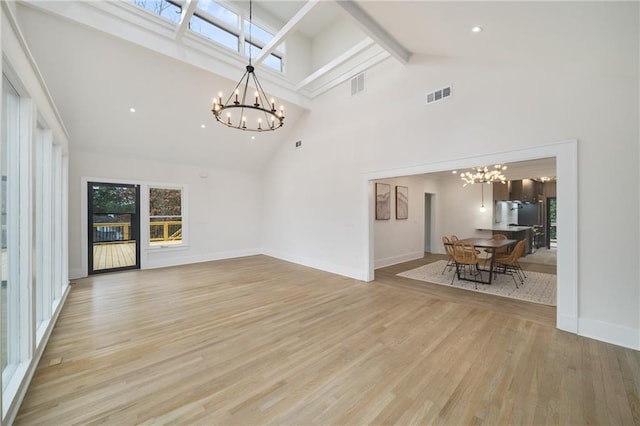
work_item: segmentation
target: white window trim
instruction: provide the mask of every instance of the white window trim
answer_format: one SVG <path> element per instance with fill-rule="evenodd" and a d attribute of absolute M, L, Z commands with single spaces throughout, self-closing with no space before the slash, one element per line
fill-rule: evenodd
<path fill-rule="evenodd" d="M 184 218 L 187 217 L 187 205 L 186 201 L 187 197 L 187 185 L 164 184 L 158 185 L 148 184 L 146 191 L 146 204 L 145 215 L 141 214 L 142 217 L 146 217 L 147 223 L 145 227 L 147 233 L 147 237 L 144 241 L 142 248 L 153 251 L 160 250 L 180 249 L 188 246 L 188 225 Z M 181 190 L 181 206 L 182 228 L 182 239 L 180 244 L 162 245 L 151 245 L 150 238 L 150 227 L 149 223 L 150 215 L 149 193 L 151 188 L 158 189 L 166 189 Z M 141 201 L 141 208 L 143 204 Z M 142 226 L 142 219 L 141 221 L 141 228 Z"/>

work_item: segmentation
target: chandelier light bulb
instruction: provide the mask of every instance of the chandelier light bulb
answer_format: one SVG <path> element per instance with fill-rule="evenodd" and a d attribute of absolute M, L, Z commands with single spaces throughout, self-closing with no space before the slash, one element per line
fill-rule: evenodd
<path fill-rule="evenodd" d="M 465 172 L 460 174 L 461 179 L 465 182 L 463 185 L 479 183 L 490 183 L 499 182 L 505 184 L 506 182 L 506 177 L 501 173 L 508 168 L 505 165 L 496 164 L 491 170 L 487 166 L 474 168 L 469 172 Z"/>

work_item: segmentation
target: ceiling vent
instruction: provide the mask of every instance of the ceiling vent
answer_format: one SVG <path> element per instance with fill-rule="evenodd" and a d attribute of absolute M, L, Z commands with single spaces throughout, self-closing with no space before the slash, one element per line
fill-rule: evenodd
<path fill-rule="evenodd" d="M 428 93 L 426 93 L 425 98 L 425 104 L 427 105 L 441 100 L 448 97 L 452 95 L 452 86 L 447 87 Z"/>
<path fill-rule="evenodd" d="M 354 96 L 364 90 L 364 73 L 362 73 L 351 79 L 351 96 Z"/>

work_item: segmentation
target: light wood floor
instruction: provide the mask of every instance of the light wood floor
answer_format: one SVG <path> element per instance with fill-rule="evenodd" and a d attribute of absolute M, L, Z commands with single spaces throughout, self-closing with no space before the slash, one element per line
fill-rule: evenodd
<path fill-rule="evenodd" d="M 264 424 L 528 424 L 533 425 L 640 424 L 640 353 L 556 330 L 554 326 L 555 309 L 397 277 L 396 273 L 441 257 L 434 256 L 377 271 L 377 280 L 369 284 L 262 256 L 160 269 L 94 276 L 75 282 L 14 424 L 64 425 L 69 424 Z"/>
<path fill-rule="evenodd" d="M 136 242 L 102 243 L 94 244 L 93 249 L 93 267 L 95 271 L 100 270 L 131 266 L 136 265 Z"/>

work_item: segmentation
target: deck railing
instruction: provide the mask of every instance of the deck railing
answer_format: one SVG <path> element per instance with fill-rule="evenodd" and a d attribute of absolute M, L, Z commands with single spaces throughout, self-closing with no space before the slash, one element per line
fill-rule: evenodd
<path fill-rule="evenodd" d="M 169 220 L 158 220 L 152 217 L 152 221 L 149 224 L 149 230 L 150 242 L 154 243 L 161 242 L 177 242 L 182 240 L 182 223 L 181 218 Z M 131 224 L 127 222 L 115 222 L 111 223 L 93 223 L 93 240 L 95 243 L 102 242 L 107 242 L 128 241 L 130 237 Z"/>
<path fill-rule="evenodd" d="M 160 241 L 165 242 L 182 241 L 182 220 L 171 220 L 169 221 L 164 221 L 150 222 L 150 242 L 156 242 Z"/>

